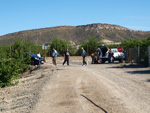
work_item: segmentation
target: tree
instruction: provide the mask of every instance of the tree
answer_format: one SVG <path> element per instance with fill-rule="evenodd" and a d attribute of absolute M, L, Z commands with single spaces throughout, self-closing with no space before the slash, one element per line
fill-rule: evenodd
<path fill-rule="evenodd" d="M 140 54 L 140 59 L 144 59 L 145 60 L 141 60 L 140 63 L 146 65 L 144 66 L 148 66 L 148 52 L 147 47 L 150 46 L 150 36 L 146 39 L 131 39 L 131 38 L 127 40 L 123 41 L 122 40 L 121 46 L 123 46 L 123 48 L 127 50 L 131 48 L 135 48 L 140 47 L 140 52 L 141 56 Z"/>
<path fill-rule="evenodd" d="M 83 47 L 87 53 L 89 55 L 95 52 L 96 52 L 98 47 L 97 46 L 101 44 L 105 44 L 103 43 L 105 42 L 99 41 L 94 37 L 88 37 L 88 41 L 83 42 L 79 48 L 77 52 L 77 55 L 81 55 L 82 50 L 80 49 Z"/>
<path fill-rule="evenodd" d="M 55 48 L 59 54 L 59 56 L 63 55 L 64 51 L 68 48 L 70 53 L 70 55 L 74 55 L 75 53 L 75 51 L 70 42 L 68 41 L 56 38 L 54 38 L 50 43 L 50 54 L 52 54 L 52 49 Z"/>
<path fill-rule="evenodd" d="M 146 47 L 150 46 L 150 37 L 146 38 L 148 39 L 131 39 L 131 38 L 127 40 L 123 41 L 122 40 L 121 47 L 122 45 L 124 49 L 135 48 L 139 46 L 142 47 Z"/>
<path fill-rule="evenodd" d="M 4 46 L 0 46 L 0 59 L 5 58 L 9 58 L 10 56 L 10 46 L 8 45 L 2 45 Z"/>

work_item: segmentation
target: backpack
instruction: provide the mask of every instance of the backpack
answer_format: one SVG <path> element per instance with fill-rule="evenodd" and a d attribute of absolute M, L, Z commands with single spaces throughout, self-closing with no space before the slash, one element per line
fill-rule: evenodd
<path fill-rule="evenodd" d="M 57 55 L 58 57 L 58 52 L 56 50 Z"/>
<path fill-rule="evenodd" d="M 84 56 L 86 57 L 87 56 L 87 52 L 85 51 L 84 53 L 86 54 Z"/>

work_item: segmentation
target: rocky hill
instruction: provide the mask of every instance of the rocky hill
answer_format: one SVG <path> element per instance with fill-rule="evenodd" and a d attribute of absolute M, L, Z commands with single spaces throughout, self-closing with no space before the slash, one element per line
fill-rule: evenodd
<path fill-rule="evenodd" d="M 73 26 L 62 26 L 46 28 L 30 30 L 22 31 L 14 33 L 11 33 L 6 35 L 0 36 L 0 45 L 8 44 L 12 44 L 14 39 L 18 38 L 22 39 L 26 39 L 39 44 L 43 44 L 49 42 L 54 38 L 56 38 L 56 37 L 61 39 L 70 40 L 70 41 L 78 44 L 88 39 L 88 37 L 95 37 L 99 40 L 109 40 L 115 42 L 120 42 L 120 41 L 128 39 L 130 37 L 136 39 L 136 38 L 140 38 L 141 39 L 146 38 L 150 35 L 150 31 L 136 31 L 123 27 L 117 25 L 105 24 L 87 24 L 89 25 Z"/>

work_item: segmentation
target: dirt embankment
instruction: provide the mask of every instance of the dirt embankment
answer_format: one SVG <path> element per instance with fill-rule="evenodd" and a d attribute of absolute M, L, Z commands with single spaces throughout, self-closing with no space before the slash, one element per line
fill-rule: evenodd
<path fill-rule="evenodd" d="M 5 113 L 28 113 L 38 101 L 40 97 L 40 93 L 44 85 L 50 78 L 53 74 L 54 67 L 53 66 L 49 66 L 41 65 L 40 67 L 36 67 L 31 73 L 32 74 L 27 73 L 23 75 L 21 79 L 19 79 L 19 84 L 15 86 L 14 86 L 3 88 L 0 89 L 0 112 Z"/>

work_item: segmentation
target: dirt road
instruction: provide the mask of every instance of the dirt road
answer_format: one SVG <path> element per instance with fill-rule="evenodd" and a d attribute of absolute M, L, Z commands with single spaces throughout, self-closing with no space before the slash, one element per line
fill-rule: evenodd
<path fill-rule="evenodd" d="M 150 111 L 150 73 L 148 68 L 126 67 L 120 67 L 120 64 L 106 64 L 94 65 L 82 66 L 78 64 L 71 64 L 71 66 L 65 66 L 59 65 L 53 69 L 53 74 L 49 80 L 43 88 L 41 92 L 41 97 L 36 105 L 31 112 L 34 113 L 149 113 Z M 51 64 L 45 64 L 48 66 Z"/>
<path fill-rule="evenodd" d="M 134 66 L 120 66 L 120 64 L 102 64 L 83 66 L 79 63 L 74 63 L 69 66 L 63 66 L 60 62 L 56 67 L 49 63 L 48 63 L 36 68 L 29 74 L 24 74 L 20 80 L 19 78 L 19 84 L 15 86 L 8 87 L 0 89 L 0 112 L 5 113 L 66 113 L 150 113 L 150 72 L 149 68 L 142 68 Z"/>

